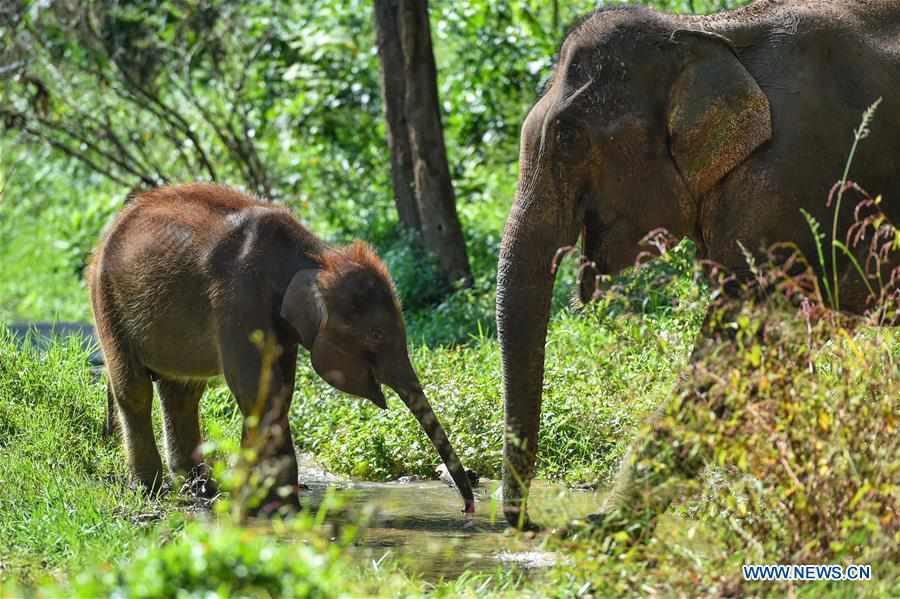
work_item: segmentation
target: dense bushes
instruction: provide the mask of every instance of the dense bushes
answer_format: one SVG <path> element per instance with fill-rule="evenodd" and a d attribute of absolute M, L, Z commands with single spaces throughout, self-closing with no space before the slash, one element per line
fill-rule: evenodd
<path fill-rule="evenodd" d="M 709 593 L 781 593 L 785 588 L 743 581 L 741 564 L 873 564 L 874 581 L 849 588 L 847 583 L 818 583 L 810 593 L 871 592 L 872 596 L 889 596 L 900 580 L 896 565 L 900 559 L 900 451 L 897 354 L 898 340 L 893 330 L 871 327 L 865 319 L 845 317 L 804 303 L 801 310 L 777 294 L 760 303 L 737 306 L 724 301 L 695 355 L 696 359 L 677 386 L 675 395 L 639 431 L 633 459 L 626 461 L 607 505 L 607 517 L 578 533 L 598 540 L 573 547 L 598 561 L 590 567 L 578 562 L 589 587 L 608 592 L 687 592 L 699 585 Z"/>
<path fill-rule="evenodd" d="M 769 306 L 752 310 L 746 307 L 728 323 L 737 325 L 726 333 L 737 337 L 736 341 L 709 341 L 705 356 L 692 370 L 692 377 L 662 419 L 653 423 L 652 436 L 668 439 L 678 455 L 667 452 L 646 467 L 657 472 L 671 471 L 677 459 L 689 455 L 704 456 L 709 463 L 723 468 L 739 483 L 715 486 L 716 493 L 710 497 L 709 515 L 735 528 L 763 562 L 822 563 L 844 560 L 865 563 L 896 559 L 900 526 L 896 510 L 900 477 L 900 437 L 897 433 L 897 382 L 894 332 L 861 329 L 834 315 L 813 323 L 799 315 Z"/>
<path fill-rule="evenodd" d="M 323 536 L 310 533 L 309 520 L 302 525 L 298 521 L 286 528 L 295 537 L 289 542 L 279 543 L 270 536 L 254 530 L 221 524 L 195 523 L 188 526 L 175 541 L 162 547 L 149 544 L 137 551 L 130 561 L 115 569 L 102 567 L 89 569 L 64 586 L 46 585 L 38 596 L 52 597 L 58 592 L 70 597 L 89 599 L 97 597 L 121 596 L 148 599 L 173 597 L 177 588 L 177 596 L 186 598 L 279 597 L 302 599 L 319 599 L 354 596 L 361 592 L 344 576 L 348 564 L 340 558 L 339 544 L 329 545 Z"/>
<path fill-rule="evenodd" d="M 898 399 L 900 392 L 896 359 L 896 337 L 893 331 L 866 329 L 849 320 L 832 314 L 813 322 L 799 314 L 768 308 L 752 311 L 746 307 L 736 319 L 738 340 L 733 344 L 722 345 L 695 369 L 689 389 L 667 414 L 682 433 L 675 436 L 683 445 L 694 443 L 719 466 L 727 467 L 740 483 L 718 486 L 708 508 L 714 522 L 743 533 L 740 545 L 750 544 L 750 553 L 758 563 L 896 563 L 900 558 L 900 441 Z"/>

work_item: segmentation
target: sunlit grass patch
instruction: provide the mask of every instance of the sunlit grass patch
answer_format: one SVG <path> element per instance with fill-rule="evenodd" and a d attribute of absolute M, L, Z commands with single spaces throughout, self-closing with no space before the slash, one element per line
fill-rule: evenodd
<path fill-rule="evenodd" d="M 4 565 L 0 577 L 14 571 L 17 577 L 31 578 L 45 572 L 74 568 L 99 558 L 113 560 L 127 556 L 139 540 L 157 531 L 156 523 L 169 511 L 168 504 L 150 501 L 128 488 L 126 467 L 116 440 L 101 439 L 106 399 L 104 387 L 92 380 L 85 351 L 76 339 L 50 345 L 46 352 L 27 346 L 19 348 L 0 324 L 0 540 L 0 560 Z"/>

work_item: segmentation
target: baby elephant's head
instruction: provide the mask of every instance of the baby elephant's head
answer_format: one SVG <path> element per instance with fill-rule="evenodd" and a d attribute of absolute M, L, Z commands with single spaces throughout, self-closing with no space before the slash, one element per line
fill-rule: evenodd
<path fill-rule="evenodd" d="M 327 251 L 323 256 L 321 269 L 302 271 L 295 276 L 285 295 L 281 314 L 300 332 L 301 343 L 310 350 L 313 367 L 320 376 L 337 389 L 368 399 L 383 409 L 387 407 L 380 385 L 385 383 L 403 397 L 422 390 L 408 357 L 405 330 L 401 309 L 389 274 L 384 265 L 367 244 L 356 242 L 344 248 Z"/>
<path fill-rule="evenodd" d="M 414 414 L 438 451 L 466 501 L 467 512 L 474 506 L 469 480 L 428 402 L 409 357 L 402 311 L 390 276 L 384 264 L 366 243 L 356 242 L 347 247 L 328 251 L 322 257 L 321 268 L 300 271 L 294 277 L 285 293 L 281 311 L 282 317 L 298 334 L 303 345 L 310 351 L 313 368 L 323 379 L 339 390 L 368 399 L 383 409 L 388 407 L 380 385 L 386 385 L 394 390 Z"/>

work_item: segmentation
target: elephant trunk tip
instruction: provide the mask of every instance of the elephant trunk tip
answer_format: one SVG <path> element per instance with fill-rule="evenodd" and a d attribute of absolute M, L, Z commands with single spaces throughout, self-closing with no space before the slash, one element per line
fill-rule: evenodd
<path fill-rule="evenodd" d="M 444 482 L 451 486 L 455 486 L 464 500 L 464 508 L 463 512 L 469 514 L 474 513 L 475 509 L 475 502 L 473 486 L 477 486 L 479 477 L 478 473 L 472 470 L 460 467 L 451 469 L 445 464 L 441 464 L 436 470 L 439 478 Z"/>
<path fill-rule="evenodd" d="M 476 511 L 475 507 L 476 503 L 472 489 L 468 482 L 468 477 L 462 485 L 457 484 L 458 489 L 464 501 L 464 509 L 461 511 L 468 517 Z"/>

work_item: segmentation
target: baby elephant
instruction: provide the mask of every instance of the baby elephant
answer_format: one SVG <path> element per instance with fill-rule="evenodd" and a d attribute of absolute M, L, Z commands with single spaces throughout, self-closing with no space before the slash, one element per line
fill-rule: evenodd
<path fill-rule="evenodd" d="M 95 251 L 88 274 L 94 316 L 133 476 L 149 490 L 158 489 L 164 477 L 151 422 L 152 385 L 155 379 L 161 401 L 169 469 L 176 473 L 195 474 L 200 466 L 198 404 L 208 378 L 222 373 L 244 416 L 243 444 L 252 442 L 254 420 L 271 440 L 267 456 L 276 465 L 273 489 L 297 505 L 298 473 L 288 419 L 299 344 L 309 350 L 314 370 L 333 387 L 387 408 L 382 383 L 394 389 L 418 420 L 440 454 L 465 501 L 465 512 L 474 512 L 473 493 L 465 471 L 428 402 L 409 358 L 401 309 L 388 270 L 367 244 L 358 241 L 344 248 L 330 248 L 301 225 L 285 208 L 261 202 L 227 187 L 198 183 L 156 189 L 139 195 L 122 210 Z M 259 331 L 275 339 L 281 352 L 264 368 L 265 354 L 253 339 Z"/>

